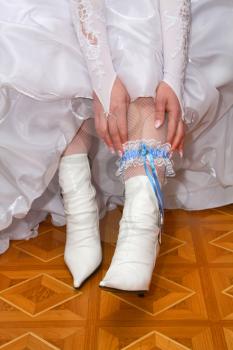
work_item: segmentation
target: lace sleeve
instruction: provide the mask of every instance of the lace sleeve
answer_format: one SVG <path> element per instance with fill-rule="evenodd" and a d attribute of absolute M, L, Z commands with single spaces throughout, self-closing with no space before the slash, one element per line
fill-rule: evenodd
<path fill-rule="evenodd" d="M 185 73 L 188 57 L 188 51 L 189 35 L 191 23 L 191 0 L 159 0 L 160 4 L 160 10 L 162 27 L 163 39 L 164 69 L 164 76 L 163 81 L 170 85 L 176 94 L 179 100 L 182 111 L 182 117 L 184 120 L 184 109 L 183 96 Z"/>
<path fill-rule="evenodd" d="M 93 89 L 99 98 L 106 114 L 109 114 L 111 93 L 113 84 L 116 78 L 116 74 L 113 65 L 108 43 L 105 16 L 104 0 L 71 0 L 71 9 L 73 17 L 73 20 L 81 47 L 86 60 L 92 84 Z"/>

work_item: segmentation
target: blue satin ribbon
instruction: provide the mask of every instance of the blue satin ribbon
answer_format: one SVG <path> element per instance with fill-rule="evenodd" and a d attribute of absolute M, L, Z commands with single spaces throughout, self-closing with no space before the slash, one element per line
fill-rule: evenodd
<path fill-rule="evenodd" d="M 163 195 L 158 178 L 158 176 L 156 168 L 154 164 L 154 155 L 152 151 L 151 153 L 152 148 L 143 143 L 141 146 L 140 153 L 143 159 L 145 172 L 149 179 L 156 196 L 158 200 L 159 208 L 161 216 L 162 221 L 163 223 L 164 213 L 164 204 Z M 148 157 L 150 167 L 148 166 L 147 161 L 147 155 Z M 151 173 L 150 170 L 151 167 Z"/>
<path fill-rule="evenodd" d="M 157 159 L 162 158 L 169 161 L 170 157 L 169 150 L 161 147 L 159 148 L 149 146 L 143 142 L 142 142 L 137 149 L 130 149 L 125 151 L 120 161 L 120 168 L 122 172 L 128 162 L 130 162 L 135 159 L 142 159 L 143 161 L 145 172 L 149 179 L 158 201 L 159 208 L 161 216 L 161 224 L 162 226 L 164 215 L 164 206 L 163 193 L 162 193 L 154 160 Z"/>

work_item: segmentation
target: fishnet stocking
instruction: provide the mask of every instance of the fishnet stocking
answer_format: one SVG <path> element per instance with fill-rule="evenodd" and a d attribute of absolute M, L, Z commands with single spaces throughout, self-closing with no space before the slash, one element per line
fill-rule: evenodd
<path fill-rule="evenodd" d="M 95 120 L 91 118 L 84 121 L 78 132 L 69 145 L 66 150 L 64 154 L 64 156 L 65 156 L 76 154 L 88 154 L 90 150 L 92 142 L 92 138 L 95 132 L 94 121 Z"/>
<path fill-rule="evenodd" d="M 161 142 L 162 144 L 166 142 L 166 138 L 167 128 L 166 123 L 158 129 L 155 128 L 155 106 L 153 98 L 138 98 L 137 100 L 131 103 L 128 112 L 128 129 L 129 141 L 151 140 L 155 140 L 155 142 Z M 134 176 L 143 175 L 145 174 L 144 166 L 135 165 L 131 166 L 125 171 L 124 178 L 126 180 Z M 163 184 L 165 172 L 165 166 L 157 166 L 156 168 L 158 175 L 161 186 Z"/>

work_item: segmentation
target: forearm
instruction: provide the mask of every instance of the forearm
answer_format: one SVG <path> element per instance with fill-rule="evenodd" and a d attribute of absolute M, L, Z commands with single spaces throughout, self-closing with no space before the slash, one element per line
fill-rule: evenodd
<path fill-rule="evenodd" d="M 160 0 L 160 9 L 163 38 L 164 76 L 163 80 L 169 85 L 170 85 L 175 92 L 180 103 L 183 116 L 184 110 L 183 95 L 185 74 L 188 58 L 188 53 L 189 35 L 191 23 L 191 0 Z"/>
<path fill-rule="evenodd" d="M 113 65 L 110 51 L 108 43 L 105 15 L 104 0 L 71 0 L 72 11 L 74 23 L 81 48 L 85 57 L 91 80 L 93 89 L 100 100 L 106 113 L 109 113 L 110 103 L 110 98 L 112 87 L 116 77 L 116 74 Z"/>

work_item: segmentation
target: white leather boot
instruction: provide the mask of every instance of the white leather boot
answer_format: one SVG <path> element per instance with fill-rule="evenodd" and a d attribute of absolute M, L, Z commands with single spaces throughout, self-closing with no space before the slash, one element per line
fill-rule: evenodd
<path fill-rule="evenodd" d="M 152 275 L 160 245 L 160 226 L 159 228 L 160 215 L 157 198 L 154 192 L 148 177 L 146 176 L 135 176 L 125 181 L 125 202 L 116 249 L 112 260 L 111 265 L 104 278 L 100 283 L 101 287 L 131 291 L 135 291 L 140 292 L 149 290 Z"/>
<path fill-rule="evenodd" d="M 96 192 L 91 182 L 91 176 L 89 163 L 87 155 L 83 154 L 77 154 L 63 157 L 60 164 L 59 173 L 59 181 L 62 191 L 67 222 L 67 230 L 65 250 L 64 255 L 64 259 L 74 279 L 73 283 L 75 288 L 80 287 L 83 282 L 95 271 L 102 261 L 102 256 L 101 243 L 99 229 L 99 215 L 96 197 Z"/>

